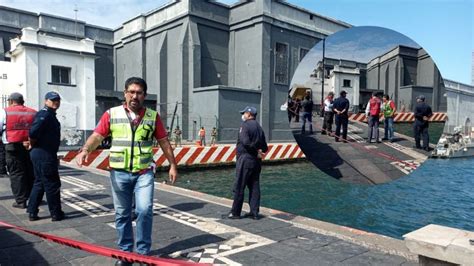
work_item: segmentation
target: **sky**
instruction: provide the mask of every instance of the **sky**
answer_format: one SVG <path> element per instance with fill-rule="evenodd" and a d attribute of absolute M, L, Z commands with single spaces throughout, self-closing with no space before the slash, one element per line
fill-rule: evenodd
<path fill-rule="evenodd" d="M 402 45 L 415 48 L 421 48 L 418 44 L 406 36 L 393 30 L 376 26 L 356 26 L 345 30 L 337 32 L 327 37 L 325 43 L 325 57 L 329 58 L 350 60 L 362 63 L 368 63 L 373 59 L 384 54 L 399 45 Z M 310 74 L 312 74 L 316 64 L 322 60 L 322 41 L 312 48 L 300 63 L 292 79 L 291 84 L 305 84 L 309 79 Z"/>
<path fill-rule="evenodd" d="M 407 36 L 424 48 L 433 58 L 443 77 L 468 84 L 471 84 L 472 53 L 474 49 L 474 0 L 288 0 L 287 2 L 319 14 L 349 23 L 355 26 L 377 26 L 391 29 Z M 75 16 L 74 7 L 76 3 L 78 11 L 77 15 L 78 19 L 91 24 L 112 28 L 117 28 L 126 20 L 159 7 L 169 0 L 104 0 L 100 1 L 84 0 L 0 0 L 0 5 L 36 12 L 42 12 L 71 18 Z M 234 0 L 219 0 L 228 4 L 238 2 Z"/>

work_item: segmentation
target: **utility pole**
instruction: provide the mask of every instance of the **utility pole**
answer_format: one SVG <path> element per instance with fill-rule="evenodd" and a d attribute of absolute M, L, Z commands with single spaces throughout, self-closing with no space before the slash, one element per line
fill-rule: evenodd
<path fill-rule="evenodd" d="M 74 33 L 75 37 L 76 42 L 77 40 L 77 13 L 78 11 L 77 4 L 75 4 L 74 13 L 75 11 L 75 35 Z"/>

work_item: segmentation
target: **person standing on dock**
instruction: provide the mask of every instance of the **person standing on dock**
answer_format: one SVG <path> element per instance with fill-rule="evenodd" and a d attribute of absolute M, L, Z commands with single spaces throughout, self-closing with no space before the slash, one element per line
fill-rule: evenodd
<path fill-rule="evenodd" d="M 381 140 L 387 140 L 391 142 L 395 141 L 394 140 L 394 116 L 396 111 L 396 107 L 394 102 L 390 98 L 388 94 L 385 94 L 383 97 L 382 111 L 384 119 L 384 138 Z"/>
<path fill-rule="evenodd" d="M 29 142 L 28 135 L 36 114 L 36 111 L 24 105 L 23 95 L 14 91 L 8 98 L 8 106 L 0 114 L 0 131 L 2 134 L 2 142 L 4 143 L 5 151 L 6 163 L 9 174 L 11 185 L 11 189 L 15 200 L 12 207 L 23 209 L 27 208 L 27 201 L 30 195 L 33 185 L 34 179 L 33 166 L 30 159 L 30 155 L 28 150 L 29 146 Z M 5 168 L 0 170 L 5 171 Z"/>
<path fill-rule="evenodd" d="M 428 131 L 429 123 L 429 119 L 433 114 L 430 106 L 425 103 L 425 96 L 420 94 L 417 98 L 417 103 L 415 107 L 414 114 L 415 120 L 414 124 L 414 128 L 415 148 L 422 149 L 426 151 L 430 151 L 429 144 L 429 135 Z M 423 146 L 421 146 L 420 141 L 420 136 L 423 140 Z"/>
<path fill-rule="evenodd" d="M 200 145 L 202 146 L 206 146 L 205 138 L 206 134 L 205 128 L 203 127 L 202 126 L 198 133 L 200 140 Z"/>
<path fill-rule="evenodd" d="M 179 146 L 180 148 L 181 146 L 181 136 L 182 132 L 179 127 L 178 125 L 174 130 L 174 132 L 175 148 Z"/>
<path fill-rule="evenodd" d="M 338 142 L 340 141 L 341 129 L 342 127 L 342 141 L 347 142 L 348 117 L 348 110 L 350 106 L 350 102 L 349 101 L 346 97 L 347 93 L 344 89 L 340 93 L 340 97 L 339 97 L 334 101 L 333 105 L 333 109 L 335 113 L 335 120 L 336 128 L 335 137 L 335 141 Z"/>
<path fill-rule="evenodd" d="M 324 112 L 323 125 L 321 134 L 324 135 L 332 135 L 332 126 L 334 117 L 333 106 L 334 98 L 334 94 L 333 92 L 329 92 L 326 98 L 323 103 L 324 103 Z"/>
<path fill-rule="evenodd" d="M 211 143 L 210 145 L 212 146 L 216 145 L 217 139 L 218 134 L 216 126 L 215 128 L 214 126 L 211 132 Z"/>
<path fill-rule="evenodd" d="M 312 102 L 310 91 L 307 91 L 303 101 L 302 100 L 301 106 L 303 111 L 301 116 L 303 121 L 302 127 L 301 134 L 305 134 L 305 130 L 306 122 L 307 120 L 309 123 L 309 134 L 313 134 L 312 116 L 313 106 L 313 100 Z"/>
<path fill-rule="evenodd" d="M 368 136 L 367 143 L 371 143 L 371 142 L 373 135 L 376 143 L 380 143 L 379 136 L 379 122 L 381 110 L 381 101 L 377 95 L 377 92 L 372 92 L 372 96 L 367 105 L 365 112 L 368 122 Z"/>
<path fill-rule="evenodd" d="M 103 139 L 110 134 L 112 139 L 109 158 L 110 176 L 115 213 L 115 224 L 118 234 L 118 246 L 122 251 L 133 252 L 134 248 L 134 239 L 136 240 L 135 247 L 138 254 L 146 255 L 150 252 L 152 241 L 153 207 L 154 189 L 154 165 L 152 149 L 152 140 L 156 138 L 162 150 L 170 165 L 169 172 L 169 180 L 174 183 L 178 175 L 177 166 L 171 145 L 168 139 L 167 133 L 157 112 L 144 106 L 144 102 L 147 95 L 147 84 L 142 78 L 133 77 L 126 79 L 124 91 L 125 104 L 111 108 L 103 114 L 96 128 L 76 157 L 77 164 L 81 166 L 91 152 L 96 149 Z M 132 203 L 135 198 L 135 212 L 137 216 L 136 227 L 136 237 L 133 236 L 132 221 Z M 118 260 L 116 265 L 131 265 L 133 264 Z"/>
<path fill-rule="evenodd" d="M 31 147 L 30 156 L 33 166 L 35 179 L 28 203 L 29 220 L 34 221 L 38 220 L 39 207 L 45 192 L 52 222 L 59 221 L 67 218 L 62 210 L 60 190 L 61 184 L 59 173 L 59 162 L 57 158 L 57 154 L 60 144 L 61 125 L 56 116 L 57 111 L 60 107 L 61 99 L 60 95 L 54 91 L 50 91 L 45 96 L 45 107 L 37 112 L 32 125 L 29 131 L 29 138 Z"/>
<path fill-rule="evenodd" d="M 256 120 L 257 111 L 255 107 L 248 106 L 240 112 L 242 115 L 242 123 L 239 131 L 236 148 L 237 152 L 236 171 L 236 175 L 233 190 L 233 203 L 231 211 L 228 215 L 228 219 L 240 219 L 244 198 L 245 188 L 248 187 L 249 191 L 249 197 L 250 213 L 245 215 L 255 220 L 259 220 L 260 194 L 260 186 L 259 182 L 261 169 L 261 161 L 268 148 L 264 132 L 262 128 Z"/>

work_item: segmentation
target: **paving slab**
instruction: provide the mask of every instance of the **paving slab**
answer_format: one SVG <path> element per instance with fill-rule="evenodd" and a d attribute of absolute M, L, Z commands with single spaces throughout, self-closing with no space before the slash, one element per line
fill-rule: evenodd
<path fill-rule="evenodd" d="M 364 234 L 364 243 L 357 243 L 358 231 L 354 231 L 347 235 L 341 235 L 339 231 L 327 234 L 325 230 L 298 221 L 316 221 L 311 219 L 292 215 L 262 207 L 262 217 L 259 221 L 248 218 L 233 220 L 225 218 L 231 206 L 230 200 L 156 183 L 151 255 L 181 260 L 230 265 L 316 265 L 376 264 L 384 265 L 409 263 L 413 262 L 410 254 L 401 256 L 388 249 L 374 248 L 367 244 L 371 234 Z M 62 167 L 59 175 L 65 180 L 62 190 L 62 204 L 68 218 L 59 222 L 51 222 L 47 205 L 40 205 L 40 221 L 30 222 L 24 210 L 11 209 L 12 200 L 9 190 L 0 191 L 0 220 L 37 231 L 112 248 L 116 248 L 117 235 L 114 226 L 114 213 L 108 176 Z M 0 227 L 0 265 L 24 264 L 28 261 L 38 264 L 61 265 L 112 265 L 114 260 L 41 239 L 37 236 L 14 230 Z M 9 186 L 9 179 L 0 179 L 0 187 Z M 333 225 L 343 231 L 347 229 Z"/>

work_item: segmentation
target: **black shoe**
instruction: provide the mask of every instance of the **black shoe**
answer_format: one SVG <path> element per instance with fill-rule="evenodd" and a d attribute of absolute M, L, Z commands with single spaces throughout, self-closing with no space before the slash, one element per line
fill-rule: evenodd
<path fill-rule="evenodd" d="M 12 205 L 12 207 L 22 209 L 26 209 L 27 205 L 26 206 L 26 202 L 20 203 L 14 202 Z"/>
<path fill-rule="evenodd" d="M 423 149 L 419 146 L 413 146 L 413 148 L 418 149 Z"/>
<path fill-rule="evenodd" d="M 322 130 L 321 135 L 327 135 L 327 134 L 324 130 L 323 132 Z"/>
<path fill-rule="evenodd" d="M 376 143 L 381 143 L 381 141 L 379 140 L 377 140 Z"/>
<path fill-rule="evenodd" d="M 60 221 L 66 218 L 65 213 L 62 211 L 61 210 L 59 214 L 56 214 L 51 216 L 51 220 L 54 222 L 56 221 Z"/>
<path fill-rule="evenodd" d="M 228 219 L 241 219 L 241 217 L 237 215 L 232 214 L 234 213 L 229 213 L 227 216 Z"/>
<path fill-rule="evenodd" d="M 431 148 L 427 147 L 422 149 L 426 151 L 428 152 L 431 151 Z"/>
<path fill-rule="evenodd" d="M 372 142 L 369 140 L 367 140 L 366 143 L 369 144 Z"/>
<path fill-rule="evenodd" d="M 243 216 L 246 218 L 252 218 L 254 220 L 259 220 L 260 218 L 261 217 L 257 214 L 247 213 Z"/>
<path fill-rule="evenodd" d="M 382 138 L 382 141 L 387 141 L 388 139 L 389 138 L 384 138 L 386 137 Z"/>
<path fill-rule="evenodd" d="M 39 219 L 38 215 L 33 213 L 29 213 L 29 221 L 35 221 L 39 220 Z"/>
<path fill-rule="evenodd" d="M 125 262 L 127 261 L 117 260 L 115 264 L 115 265 L 120 266 L 132 266 L 133 264 L 134 263 Z"/>

